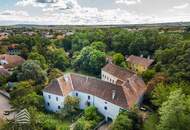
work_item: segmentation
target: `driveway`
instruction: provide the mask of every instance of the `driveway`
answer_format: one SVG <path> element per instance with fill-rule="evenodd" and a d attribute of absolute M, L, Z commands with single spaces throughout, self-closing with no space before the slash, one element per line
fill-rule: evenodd
<path fill-rule="evenodd" d="M 6 116 L 2 113 L 5 111 L 10 111 L 11 109 L 11 105 L 9 104 L 9 100 L 4 96 L 0 94 L 0 118 L 5 119 L 13 119 L 14 117 L 14 113 L 9 114 L 11 115 Z"/>

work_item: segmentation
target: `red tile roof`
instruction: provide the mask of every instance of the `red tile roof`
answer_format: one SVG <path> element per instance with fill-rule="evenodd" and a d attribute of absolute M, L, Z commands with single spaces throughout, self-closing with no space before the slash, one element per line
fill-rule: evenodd
<path fill-rule="evenodd" d="M 65 96 L 73 90 L 82 92 L 90 94 L 96 96 L 121 107 L 127 109 L 132 107 L 144 93 L 146 89 L 146 87 L 143 81 L 137 77 L 132 77 L 134 78 L 134 82 L 131 82 L 127 84 L 128 83 L 124 82 L 123 86 L 120 86 L 110 83 L 104 81 L 96 78 L 86 76 L 77 74 L 70 74 L 67 76 L 65 76 L 65 80 L 63 77 L 55 80 L 46 87 L 43 91 L 50 93 L 57 94 L 55 95 Z M 113 100 L 112 95 L 114 91 L 115 93 L 115 97 Z"/>
<path fill-rule="evenodd" d="M 126 100 L 124 92 L 122 88 L 116 85 L 104 81 L 96 78 L 86 76 L 75 74 L 70 74 L 70 75 L 74 90 L 90 94 L 103 99 L 107 101 L 122 107 L 124 108 L 128 108 L 127 99 Z M 114 90 L 115 92 L 115 97 L 113 100 L 112 96 Z"/>
<path fill-rule="evenodd" d="M 147 88 L 143 80 L 140 78 L 134 75 L 134 76 L 123 84 L 122 87 L 125 93 L 125 95 L 128 100 L 128 104 L 130 108 L 134 106 L 137 102 L 139 102 L 142 97 L 146 91 L 147 89 Z"/>
<path fill-rule="evenodd" d="M 52 80 L 50 84 L 45 88 L 44 89 L 44 90 L 42 91 L 47 92 L 57 95 L 62 96 L 66 96 L 73 90 L 70 83 L 65 81 L 65 78 L 63 77 L 62 77 Z"/>
<path fill-rule="evenodd" d="M 154 61 L 153 59 L 149 59 L 145 58 L 132 55 L 128 57 L 127 60 L 128 62 L 134 64 L 138 64 L 148 68 Z"/>
<path fill-rule="evenodd" d="M 108 63 L 105 67 L 102 68 L 102 70 L 116 77 L 121 80 L 125 81 L 132 76 L 136 74 L 135 73 L 131 71 L 124 68 L 118 66 L 112 63 Z"/>
<path fill-rule="evenodd" d="M 22 57 L 15 55 L 2 54 L 1 56 L 0 54 L 0 60 L 5 60 L 9 63 L 5 65 L 4 66 L 3 64 L 4 68 L 8 69 L 13 68 L 21 64 L 25 61 Z"/>

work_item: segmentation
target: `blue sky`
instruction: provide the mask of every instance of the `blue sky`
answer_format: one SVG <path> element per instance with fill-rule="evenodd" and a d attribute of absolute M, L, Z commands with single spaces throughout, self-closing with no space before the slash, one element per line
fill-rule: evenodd
<path fill-rule="evenodd" d="M 190 0 L 0 0 L 0 24 L 6 25 L 13 24 L 48 24 L 63 25 L 68 24 L 73 25 L 79 25 L 84 24 L 82 25 L 101 24 L 129 24 L 148 23 L 169 22 L 190 21 Z"/>

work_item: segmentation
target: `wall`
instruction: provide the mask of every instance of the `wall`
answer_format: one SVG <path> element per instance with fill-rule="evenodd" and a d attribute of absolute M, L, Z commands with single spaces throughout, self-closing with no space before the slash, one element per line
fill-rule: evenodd
<path fill-rule="evenodd" d="M 62 109 L 64 106 L 64 97 L 62 96 L 57 95 L 48 93 L 47 92 L 43 92 L 43 96 L 45 101 L 45 106 L 47 110 L 55 112 L 59 111 L 58 107 L 59 105 Z M 49 96 L 50 94 L 51 98 L 49 100 Z M 57 102 L 56 98 L 57 96 L 58 100 Z M 49 102 L 49 107 L 48 105 Z"/>
<path fill-rule="evenodd" d="M 108 117 L 112 119 L 115 119 L 119 113 L 120 109 L 120 107 L 100 98 L 92 95 L 90 94 L 85 93 L 77 91 L 74 91 L 72 95 L 72 96 L 76 96 L 76 93 L 79 95 L 77 96 L 80 100 L 80 109 L 84 109 L 88 106 L 87 103 L 88 102 L 91 104 L 89 105 L 94 105 L 102 115 L 104 115 L 107 120 L 107 116 Z M 90 96 L 90 99 L 88 99 L 88 96 Z M 107 107 L 107 110 L 104 108 Z"/>
<path fill-rule="evenodd" d="M 118 79 L 119 78 L 115 77 L 112 75 L 102 70 L 101 73 L 101 79 L 104 81 L 109 82 L 115 84 L 116 84 L 116 83 Z M 110 79 L 111 79 L 111 80 L 110 81 Z"/>
<path fill-rule="evenodd" d="M 128 63 L 128 64 L 132 70 L 137 72 L 140 73 L 141 73 L 147 70 L 147 68 L 145 68 L 142 66 L 141 65 Z"/>

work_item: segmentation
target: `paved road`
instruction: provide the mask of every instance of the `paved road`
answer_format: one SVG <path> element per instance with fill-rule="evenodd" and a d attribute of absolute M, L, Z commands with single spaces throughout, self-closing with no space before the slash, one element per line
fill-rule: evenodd
<path fill-rule="evenodd" d="M 110 127 L 111 123 L 107 123 L 103 125 L 99 128 L 97 129 L 100 130 L 109 130 L 109 125 Z"/>
<path fill-rule="evenodd" d="M 11 105 L 9 104 L 9 100 L 7 98 L 0 94 L 0 118 L 7 119 L 5 118 L 9 119 L 13 119 L 14 115 L 13 113 L 8 116 L 4 116 L 3 113 L 5 111 L 10 111 L 11 109 Z"/>

